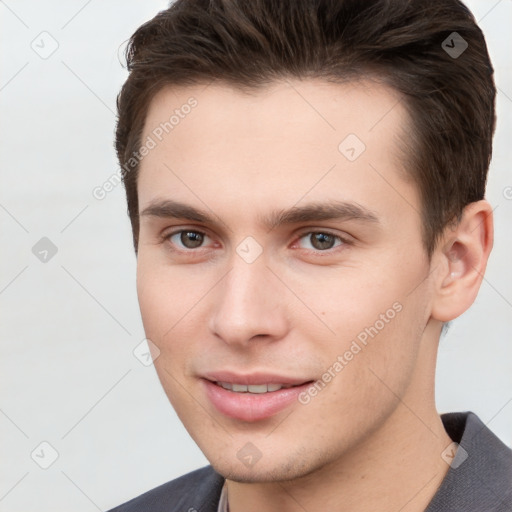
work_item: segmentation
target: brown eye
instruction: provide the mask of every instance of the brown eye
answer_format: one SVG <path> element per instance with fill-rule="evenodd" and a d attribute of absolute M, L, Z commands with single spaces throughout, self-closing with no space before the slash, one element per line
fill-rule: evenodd
<path fill-rule="evenodd" d="M 186 249 L 194 249 L 199 247 L 203 244 L 205 237 L 208 237 L 203 233 L 198 231 L 186 230 L 182 230 L 176 232 L 169 235 L 168 238 L 172 243 L 177 245 Z"/>
<path fill-rule="evenodd" d="M 304 248 L 310 249 L 311 248 L 319 251 L 323 251 L 331 249 L 338 245 L 342 245 L 343 241 L 339 236 L 328 233 L 322 232 L 312 232 L 304 234 L 301 238 L 301 240 L 308 240 L 311 247 L 305 246 L 307 247 L 301 246 Z M 341 241 L 336 245 L 336 240 Z"/>
<path fill-rule="evenodd" d="M 186 248 L 194 248 L 198 247 L 202 244 L 203 240 L 203 235 L 197 232 L 189 231 L 183 231 L 180 236 L 180 240 Z"/>

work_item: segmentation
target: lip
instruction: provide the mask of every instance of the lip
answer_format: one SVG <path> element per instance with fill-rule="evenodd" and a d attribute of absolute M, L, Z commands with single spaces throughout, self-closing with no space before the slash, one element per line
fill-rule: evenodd
<path fill-rule="evenodd" d="M 201 379 L 205 389 L 206 396 L 213 405 L 221 414 L 234 419 L 247 422 L 254 422 L 270 418 L 298 401 L 298 396 L 312 384 L 312 380 L 307 381 L 281 376 L 266 374 L 237 375 L 227 372 L 218 372 Z M 295 386 L 288 388 L 283 388 L 276 391 L 259 394 L 234 392 L 223 388 L 215 383 L 215 381 L 253 385 L 268 383 L 285 384 Z"/>

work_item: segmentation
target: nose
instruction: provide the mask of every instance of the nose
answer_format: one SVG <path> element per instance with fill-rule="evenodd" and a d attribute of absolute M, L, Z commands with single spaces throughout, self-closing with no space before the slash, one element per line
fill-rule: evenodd
<path fill-rule="evenodd" d="M 286 310 L 284 285 L 267 266 L 266 260 L 260 256 L 255 262 L 247 263 L 235 253 L 231 269 L 215 288 L 215 292 L 212 297 L 213 313 L 210 317 L 209 326 L 212 332 L 226 343 L 235 346 L 247 346 L 257 339 L 269 341 L 280 339 L 284 336 L 288 328 L 288 320 L 286 314 Z"/>

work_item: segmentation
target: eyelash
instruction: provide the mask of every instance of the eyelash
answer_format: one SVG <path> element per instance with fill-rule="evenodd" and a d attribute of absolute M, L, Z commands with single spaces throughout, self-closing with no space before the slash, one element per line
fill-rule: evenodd
<path fill-rule="evenodd" d="M 348 246 L 353 244 L 353 242 L 347 238 L 341 236 L 326 230 L 318 230 L 316 231 L 306 231 L 299 234 L 297 239 L 300 240 L 308 235 L 317 234 L 322 234 L 331 236 L 340 241 L 342 243 L 326 250 L 312 249 L 304 249 L 319 255 L 326 254 L 331 254 L 344 246 Z M 190 232 L 204 236 L 209 237 L 209 235 L 203 231 L 195 229 L 180 229 L 167 233 L 162 236 L 162 242 L 168 242 L 173 245 L 170 239 L 174 235 L 186 232 Z M 195 249 L 175 249 L 176 252 L 189 253 L 189 254 L 205 248 L 203 247 L 199 247 Z"/>

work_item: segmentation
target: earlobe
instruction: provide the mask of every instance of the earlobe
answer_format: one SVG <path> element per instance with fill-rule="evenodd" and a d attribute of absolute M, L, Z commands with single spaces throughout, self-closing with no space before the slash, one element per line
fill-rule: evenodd
<path fill-rule="evenodd" d="M 459 316 L 468 309 L 475 300 L 481 284 L 493 242 L 493 218 L 491 205 L 484 199 L 470 204 L 465 208 L 460 221 L 456 226 L 447 226 L 442 240 L 438 245 L 436 257 L 440 271 L 436 274 L 435 287 L 432 308 L 432 317 L 443 322 L 450 321 Z"/>

